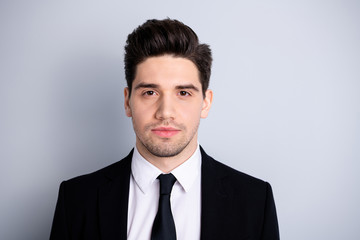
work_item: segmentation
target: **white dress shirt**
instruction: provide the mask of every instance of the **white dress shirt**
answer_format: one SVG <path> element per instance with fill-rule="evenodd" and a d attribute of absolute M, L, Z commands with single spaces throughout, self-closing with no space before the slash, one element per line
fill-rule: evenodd
<path fill-rule="evenodd" d="M 151 236 L 151 232 L 154 220 L 158 209 L 159 193 L 159 180 L 156 178 L 163 172 L 143 158 L 135 147 L 132 159 L 131 168 L 131 176 L 130 181 L 128 215 L 127 236 L 129 240 L 149 240 Z M 171 208 L 175 223 L 177 238 L 179 240 L 200 240 L 201 197 L 201 153 L 198 145 L 197 149 L 191 157 L 186 161 L 171 172 L 177 179 L 173 187 L 170 200 L 171 204 Z"/>

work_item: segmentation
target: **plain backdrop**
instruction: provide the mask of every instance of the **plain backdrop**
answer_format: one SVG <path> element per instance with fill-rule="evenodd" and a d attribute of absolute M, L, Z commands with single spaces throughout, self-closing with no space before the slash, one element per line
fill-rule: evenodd
<path fill-rule="evenodd" d="M 125 116 L 123 105 L 123 89 L 125 85 L 123 66 L 123 48 L 128 34 L 146 20 L 152 18 L 163 19 L 167 17 L 179 19 L 193 28 L 202 42 L 212 46 L 214 60 L 210 86 L 214 93 L 214 103 L 208 118 L 201 121 L 199 141 L 208 154 L 230 166 L 271 183 L 275 197 L 282 240 L 360 240 L 360 64 L 360 2 L 347 0 L 283 0 L 234 1 L 184 0 L 122 1 L 118 0 L 96 1 L 75 0 L 61 1 L 18 0 L 12 1 L 0 0 L 0 240 L 33 240 L 48 239 L 60 182 L 67 179 L 99 169 L 117 161 L 129 153 L 135 140 L 130 119 Z"/>

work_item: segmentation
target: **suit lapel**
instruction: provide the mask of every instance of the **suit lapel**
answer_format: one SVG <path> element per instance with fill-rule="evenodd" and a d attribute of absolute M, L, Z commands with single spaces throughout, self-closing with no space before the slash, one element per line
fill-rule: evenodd
<path fill-rule="evenodd" d="M 202 192 L 201 197 L 202 197 L 201 222 L 201 239 L 207 240 L 214 239 L 225 239 L 228 235 L 229 239 L 234 239 L 234 235 L 241 237 L 236 239 L 247 239 L 247 234 L 243 227 L 246 223 L 244 218 L 237 216 L 237 221 L 233 218 L 234 214 L 234 209 L 242 209 L 241 212 L 246 208 L 246 205 L 242 198 L 234 197 L 235 194 L 232 185 L 231 178 L 222 164 L 217 162 L 206 154 L 204 150 L 201 147 L 202 161 L 202 165 L 201 172 L 202 170 L 201 181 Z"/>
<path fill-rule="evenodd" d="M 119 240 L 126 240 L 127 236 L 127 225 L 129 186 L 131 167 L 132 152 L 128 156 L 118 163 L 116 167 L 111 169 L 106 175 L 108 181 L 99 187 L 99 222 L 102 240 L 118 239 Z"/>
<path fill-rule="evenodd" d="M 202 165 L 201 169 L 202 173 L 201 178 L 201 187 L 202 191 L 201 196 L 202 200 L 201 219 L 201 239 L 212 239 L 215 231 L 221 231 L 219 228 L 219 223 L 224 214 L 222 207 L 223 206 L 218 204 L 221 203 L 228 197 L 221 187 L 222 176 L 218 173 L 213 165 L 212 159 L 206 154 L 201 147 L 202 161 Z"/>

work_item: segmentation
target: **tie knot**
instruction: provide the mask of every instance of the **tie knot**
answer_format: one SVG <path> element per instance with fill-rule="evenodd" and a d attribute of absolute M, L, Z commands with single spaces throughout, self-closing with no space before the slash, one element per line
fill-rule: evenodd
<path fill-rule="evenodd" d="M 158 177 L 158 178 L 160 181 L 160 195 L 169 195 L 171 192 L 173 186 L 176 181 L 176 179 L 173 174 L 169 173 L 170 174 L 160 174 Z"/>

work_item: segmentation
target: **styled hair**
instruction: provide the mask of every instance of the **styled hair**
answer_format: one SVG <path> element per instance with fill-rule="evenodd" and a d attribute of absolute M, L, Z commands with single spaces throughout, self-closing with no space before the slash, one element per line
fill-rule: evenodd
<path fill-rule="evenodd" d="M 147 21 L 138 27 L 130 34 L 128 36 L 125 47 L 125 55 L 124 59 L 125 67 L 125 75 L 130 94 L 131 94 L 132 84 L 135 78 L 136 74 L 137 65 L 141 63 L 150 57 L 160 56 L 169 54 L 175 57 L 183 57 L 193 62 L 196 66 L 199 72 L 199 77 L 201 84 L 203 94 L 205 98 L 205 93 L 208 88 L 211 72 L 212 58 L 210 46 L 206 44 L 200 44 L 196 34 L 190 27 L 177 20 L 169 19 L 159 20 L 153 19 Z"/>

